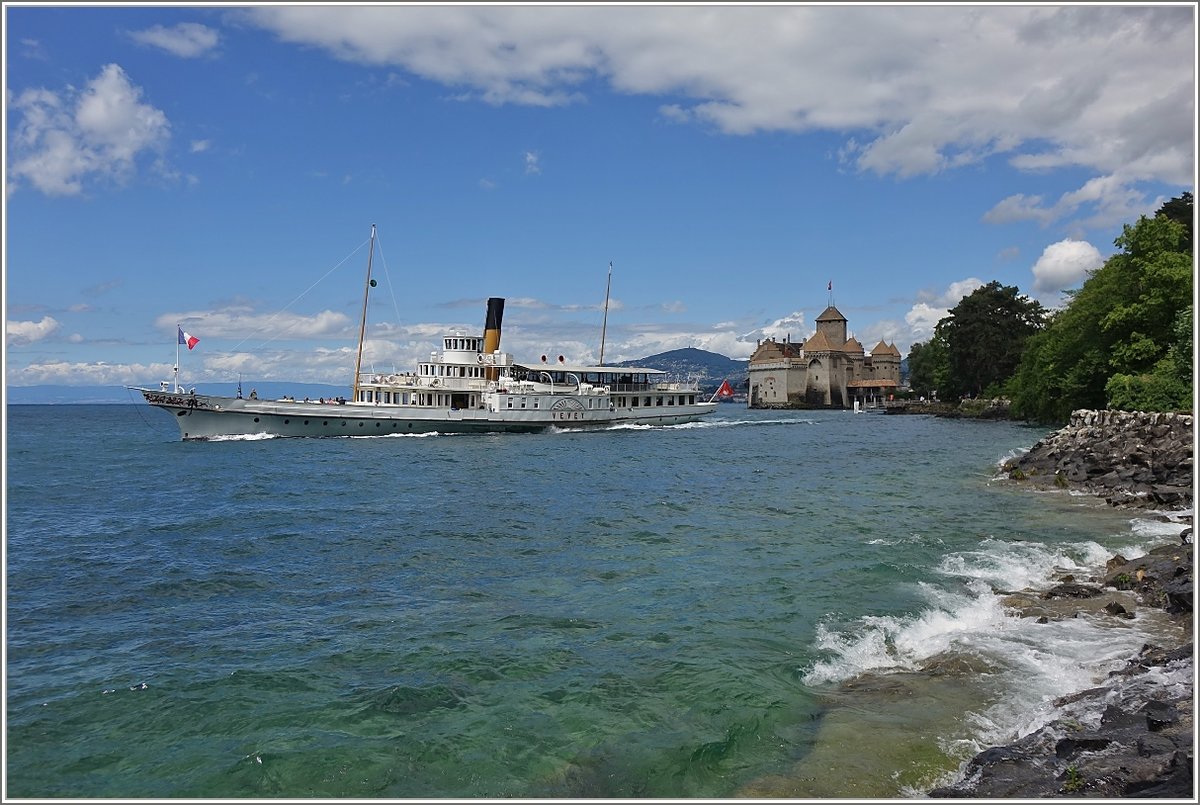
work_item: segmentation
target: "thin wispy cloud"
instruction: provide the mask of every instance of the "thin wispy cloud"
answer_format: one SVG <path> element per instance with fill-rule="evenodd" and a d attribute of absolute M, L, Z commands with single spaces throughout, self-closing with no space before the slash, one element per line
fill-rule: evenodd
<path fill-rule="evenodd" d="M 158 48 L 181 58 L 196 58 L 212 52 L 219 44 L 219 32 L 200 23 L 181 23 L 169 28 L 160 25 L 156 25 L 144 30 L 130 32 L 129 36 L 135 41 Z"/>

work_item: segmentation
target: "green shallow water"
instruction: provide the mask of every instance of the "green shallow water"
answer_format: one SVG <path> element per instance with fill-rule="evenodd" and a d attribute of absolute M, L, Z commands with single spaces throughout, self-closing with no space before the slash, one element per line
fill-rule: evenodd
<path fill-rule="evenodd" d="M 141 406 L 10 406 L 7 413 L 8 795 L 13 797 L 284 798 L 906 796 L 954 770 L 975 743 L 1037 718 L 1049 697 L 1092 685 L 1096 674 L 1164 627 L 1148 617 L 1116 626 L 1089 619 L 1040 631 L 1001 610 L 995 590 L 1045 584 L 1057 569 L 1083 569 L 1166 538 L 1152 527 L 1131 529 L 1130 515 L 1066 496 L 1038 495 L 992 479 L 997 461 L 1046 433 L 1016 425 L 828 412 L 754 412 L 729 405 L 700 425 L 584 433 L 180 443 L 171 420 Z M 915 671 L 933 656 L 971 659 L 946 675 Z"/>

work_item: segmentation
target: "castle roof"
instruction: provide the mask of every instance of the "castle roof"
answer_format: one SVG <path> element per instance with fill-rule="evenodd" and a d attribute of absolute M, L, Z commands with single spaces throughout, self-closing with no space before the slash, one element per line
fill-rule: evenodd
<path fill-rule="evenodd" d="M 843 351 L 861 353 L 865 351 L 861 343 L 856 340 L 852 335 L 843 346 Z"/>
<path fill-rule="evenodd" d="M 900 358 L 900 354 L 897 348 L 893 345 L 889 346 L 886 342 L 881 339 L 881 340 L 871 351 L 872 356 L 892 355 Z"/>
<path fill-rule="evenodd" d="M 834 306 L 830 305 L 816 319 L 817 322 L 830 321 L 839 321 L 844 322 L 848 321 Z"/>
<path fill-rule="evenodd" d="M 783 358 L 790 358 L 799 356 L 803 348 L 802 344 L 788 341 L 778 341 L 769 339 L 761 342 L 749 360 L 754 363 L 766 362 Z"/>
<path fill-rule="evenodd" d="M 804 348 L 806 352 L 835 351 L 833 346 L 830 343 L 824 333 L 818 330 L 814 335 L 804 342 Z"/>

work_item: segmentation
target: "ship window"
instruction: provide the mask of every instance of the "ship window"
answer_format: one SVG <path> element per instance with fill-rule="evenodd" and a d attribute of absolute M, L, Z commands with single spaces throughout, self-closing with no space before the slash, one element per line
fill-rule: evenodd
<path fill-rule="evenodd" d="M 664 402 L 663 401 L 663 397 L 659 395 L 656 399 L 655 405 L 659 407 L 663 406 Z"/>
<path fill-rule="evenodd" d="M 511 409 L 513 408 L 513 401 L 511 397 L 506 397 L 507 405 L 508 408 Z"/>
<path fill-rule="evenodd" d="M 523 397 L 520 404 L 520 405 L 521 410 L 526 408 L 526 401 Z"/>

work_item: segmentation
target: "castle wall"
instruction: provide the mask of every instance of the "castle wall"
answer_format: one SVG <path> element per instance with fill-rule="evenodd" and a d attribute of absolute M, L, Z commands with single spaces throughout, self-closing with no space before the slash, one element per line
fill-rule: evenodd
<path fill-rule="evenodd" d="M 804 399 L 807 377 L 806 366 L 793 366 L 791 361 L 787 359 L 760 365 L 752 365 L 749 370 L 750 404 L 765 407 L 795 405 Z"/>

